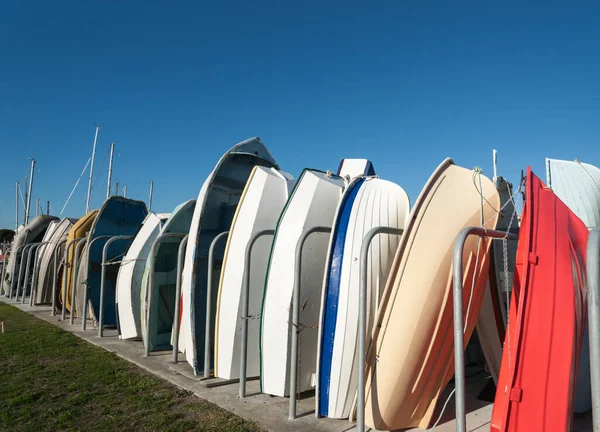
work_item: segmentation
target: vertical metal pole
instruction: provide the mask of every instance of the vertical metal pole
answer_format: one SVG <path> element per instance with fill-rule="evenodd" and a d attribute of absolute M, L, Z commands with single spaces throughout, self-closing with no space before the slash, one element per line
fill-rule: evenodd
<path fill-rule="evenodd" d="M 63 283 L 62 292 L 63 296 L 61 316 L 61 320 L 64 321 L 66 317 L 66 305 L 68 297 L 67 276 L 68 270 L 70 265 L 68 258 L 68 253 L 72 245 L 76 242 L 80 241 L 86 237 L 79 237 L 70 241 L 66 244 L 64 258 L 63 257 L 65 265 L 63 272 Z M 71 308 L 71 315 L 74 311 L 74 306 L 72 303 Z"/>
<path fill-rule="evenodd" d="M 27 205 L 25 225 L 29 222 L 30 210 L 31 199 L 32 193 L 34 174 L 35 163 L 35 159 L 33 157 L 31 160 L 31 166 L 29 184 L 27 200 Z"/>
<path fill-rule="evenodd" d="M 149 356 L 150 352 L 150 335 L 152 319 L 154 282 L 154 271 L 157 251 L 160 244 L 166 239 L 175 238 L 181 240 L 188 234 L 184 233 L 164 233 L 166 234 L 159 235 L 153 243 L 149 257 L 149 266 L 147 292 L 147 298 L 146 305 L 147 309 L 146 318 L 145 329 L 144 345 L 145 347 L 145 356 Z"/>
<path fill-rule="evenodd" d="M 295 253 L 295 264 L 294 286 L 292 302 L 292 326 L 291 351 L 290 355 L 291 359 L 290 363 L 289 412 L 288 418 L 292 420 L 296 418 L 296 399 L 298 359 L 298 335 L 300 331 L 299 322 L 299 308 L 301 284 L 301 275 L 302 253 L 304 244 L 307 238 L 314 233 L 331 233 L 331 227 L 317 226 L 305 231 L 297 243 Z"/>
<path fill-rule="evenodd" d="M 106 274 L 106 266 L 110 264 L 107 262 L 108 253 L 108 249 L 111 244 L 116 241 L 121 240 L 128 240 L 133 239 L 134 236 L 128 235 L 119 235 L 111 238 L 106 242 L 103 248 L 101 268 L 101 274 L 100 297 L 99 313 L 98 322 L 98 336 L 103 338 L 104 316 L 104 297 Z"/>
<path fill-rule="evenodd" d="M 94 167 L 96 150 L 97 141 L 99 126 L 96 126 L 95 134 L 92 153 L 90 171 L 88 187 L 86 205 L 86 213 L 90 212 L 91 197 L 92 189 L 92 184 Z"/>
<path fill-rule="evenodd" d="M 365 408 L 365 391 L 366 347 L 366 335 L 367 329 L 366 325 L 367 305 L 367 288 L 368 266 L 368 254 L 371 243 L 375 236 L 379 234 L 402 235 L 404 230 L 399 228 L 379 226 L 375 227 L 368 231 L 363 240 L 360 253 L 360 268 L 359 303 L 358 334 L 358 374 L 357 405 L 357 415 L 356 432 L 364 432 L 365 428 L 364 422 Z M 318 408 L 315 413 L 318 417 Z"/>
<path fill-rule="evenodd" d="M 247 245 L 245 252 L 244 270 L 242 290 L 242 334 L 241 345 L 240 368 L 240 377 L 239 398 L 246 398 L 247 364 L 247 351 L 248 329 L 248 318 L 250 281 L 251 265 L 251 257 L 252 249 L 257 240 L 263 236 L 275 234 L 275 230 L 271 229 L 259 231 L 252 236 Z"/>
<path fill-rule="evenodd" d="M 509 240 L 518 240 L 517 234 L 494 230 L 489 230 L 479 227 L 465 227 L 459 233 L 454 243 L 452 267 L 453 275 L 453 311 L 454 333 L 455 380 L 456 428 L 456 432 L 466 432 L 465 388 L 464 345 L 463 291 L 463 251 L 466 240 L 470 235 L 474 235 L 484 238 L 491 238 L 500 239 L 505 237 Z"/>
<path fill-rule="evenodd" d="M 180 323 L 180 307 L 181 287 L 183 266 L 184 264 L 185 250 L 188 240 L 188 234 L 182 240 L 179 246 L 178 253 L 177 273 L 175 301 L 175 308 L 173 328 L 172 332 L 173 334 L 173 361 L 176 365 L 178 361 L 179 339 Z"/>
<path fill-rule="evenodd" d="M 588 316 L 590 355 L 591 383 L 592 403 L 593 431 L 596 432 L 600 431 L 600 230 L 596 229 L 591 229 L 588 239 L 586 264 L 588 289 Z"/>
<path fill-rule="evenodd" d="M 150 212 L 152 208 L 153 188 L 154 183 L 152 180 L 150 183 L 149 201 L 148 207 L 148 211 Z"/>
<path fill-rule="evenodd" d="M 54 251 L 54 259 L 53 278 L 53 282 L 51 294 L 52 296 L 51 300 L 52 304 L 52 316 L 56 316 L 56 299 L 57 293 L 56 295 L 57 285 L 57 278 L 58 268 L 57 270 L 58 253 L 62 245 L 66 243 L 66 240 L 59 242 Z M 65 271 L 63 268 L 63 277 L 67 277 L 64 273 Z"/>
<path fill-rule="evenodd" d="M 19 187 L 19 182 L 16 182 L 15 193 L 15 205 L 16 203 L 15 212 L 16 219 L 15 226 L 15 233 L 19 232 L 18 231 L 19 221 L 19 199 L 18 195 Z"/>
<path fill-rule="evenodd" d="M 126 184 L 123 188 L 123 197 L 125 197 L 126 199 L 127 195 L 127 186 Z"/>
<path fill-rule="evenodd" d="M 48 199 L 47 204 L 47 210 L 46 214 L 49 215 L 50 213 L 50 202 Z"/>
<path fill-rule="evenodd" d="M 86 284 L 85 291 L 84 289 L 83 305 L 84 305 L 82 313 L 82 330 L 85 331 L 87 327 L 87 312 L 88 308 L 85 306 L 88 304 L 90 287 Z M 111 235 L 101 235 L 103 236 L 98 236 L 91 240 L 88 246 L 90 252 L 93 245 L 97 240 L 110 238 L 114 236 Z"/>
<path fill-rule="evenodd" d="M 28 254 L 27 254 L 30 248 L 33 244 L 27 244 L 24 248 L 21 255 L 21 261 L 19 267 L 19 273 L 17 283 L 16 295 L 15 302 L 19 302 L 19 296 L 21 284 L 23 269 L 23 264 L 26 263 L 26 267 L 29 263 L 28 262 Z M 25 292 L 23 292 L 23 297 L 25 296 Z"/>
<path fill-rule="evenodd" d="M 106 198 L 110 197 L 111 188 L 112 176 L 113 163 L 114 151 L 115 143 L 113 142 L 110 147 L 110 155 L 108 173 L 107 187 L 107 191 Z"/>
<path fill-rule="evenodd" d="M 494 148 L 493 150 L 493 174 L 494 182 L 497 177 L 497 152 Z"/>
<path fill-rule="evenodd" d="M 74 259 L 74 263 L 73 280 L 71 292 L 71 305 L 70 324 L 73 325 L 75 316 L 77 291 L 76 288 L 78 282 L 78 278 L 80 267 L 80 249 L 87 243 L 88 239 L 87 237 L 84 237 L 77 245 L 75 249 Z M 83 308 L 87 307 L 83 304 Z M 84 252 L 82 250 L 81 254 Z"/>
<path fill-rule="evenodd" d="M 211 332 L 212 310 L 212 306 L 211 301 L 212 297 L 213 285 L 214 251 L 217 243 L 220 239 L 228 235 L 230 231 L 226 231 L 217 235 L 210 244 L 208 258 L 207 292 L 206 297 L 206 311 L 205 332 L 204 367 L 204 378 L 208 378 L 210 374 L 211 344 Z"/>

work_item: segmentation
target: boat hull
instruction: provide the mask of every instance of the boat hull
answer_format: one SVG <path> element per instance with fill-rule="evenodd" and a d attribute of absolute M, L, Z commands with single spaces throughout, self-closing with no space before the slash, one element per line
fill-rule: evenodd
<path fill-rule="evenodd" d="M 368 426 L 380 430 L 392 430 L 413 427 L 428 428 L 439 396 L 453 374 L 452 289 L 452 252 L 455 239 L 461 229 L 470 226 L 496 227 L 499 197 L 496 189 L 491 181 L 474 171 L 455 166 L 448 158 L 438 168 L 428 182 L 412 210 L 409 223 L 397 251 L 374 327 L 371 345 L 367 355 L 367 365 L 365 421 Z M 463 254 L 465 329 L 465 343 L 470 339 L 480 308 L 488 278 L 490 241 L 471 236 L 465 243 Z"/>

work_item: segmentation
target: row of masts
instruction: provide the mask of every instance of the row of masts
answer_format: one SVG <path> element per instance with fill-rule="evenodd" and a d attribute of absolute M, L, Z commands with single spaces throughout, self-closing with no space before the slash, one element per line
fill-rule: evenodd
<path fill-rule="evenodd" d="M 36 162 L 34 158 L 31 158 L 30 174 L 29 178 L 25 177 L 25 182 L 27 186 L 23 200 L 24 213 L 23 224 L 26 225 L 30 219 L 31 200 L 33 188 L 34 173 Z M 97 143 L 100 126 L 96 125 L 90 166 L 88 188 L 86 202 L 86 214 L 91 210 L 91 200 L 93 184 L 93 178 Z M 111 197 L 111 191 L 115 142 L 110 144 L 110 153 L 106 194 L 106 198 Z M 20 185 L 18 180 L 15 185 L 15 232 L 18 231 L 19 223 L 19 199 Z M 150 181 L 150 188 L 148 206 L 148 210 L 151 211 L 152 203 L 154 182 Z M 43 212 L 39 197 L 36 201 L 36 216 Z M 122 196 L 127 197 L 127 185 L 123 185 Z M 119 183 L 117 182 L 115 186 L 115 195 L 119 195 Z M 50 201 L 47 201 L 46 214 L 50 214 Z"/>

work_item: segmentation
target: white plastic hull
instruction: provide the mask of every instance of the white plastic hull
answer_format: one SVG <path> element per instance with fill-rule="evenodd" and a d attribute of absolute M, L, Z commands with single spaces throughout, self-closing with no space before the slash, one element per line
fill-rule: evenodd
<path fill-rule="evenodd" d="M 156 214 L 151 212 L 147 216 L 124 257 L 120 266 L 117 278 L 117 293 L 116 298 L 118 313 L 120 335 L 121 339 L 139 339 L 142 335 L 141 309 L 142 305 L 140 301 L 142 277 L 144 272 L 146 260 L 150 252 L 153 243 L 159 233 L 163 219 Z"/>
<path fill-rule="evenodd" d="M 281 216 L 272 246 L 263 302 L 260 345 L 261 349 L 261 384 L 263 393 L 280 396 L 289 395 L 289 369 L 291 306 L 296 266 L 295 259 L 296 246 L 303 233 L 316 226 L 332 227 L 336 209 L 341 198 L 345 182 L 339 177 L 312 170 L 304 170 Z M 313 387 L 313 377 L 316 371 L 316 361 L 318 334 L 316 329 L 319 319 L 322 283 L 330 234 L 326 233 L 317 233 L 309 237 L 304 245 L 301 272 L 300 312 L 299 323 L 304 327 L 299 336 L 299 390 L 303 392 Z"/>
<path fill-rule="evenodd" d="M 349 416 L 357 386 L 357 374 L 358 300 L 360 280 L 360 254 L 364 237 L 372 228 L 380 226 L 404 228 L 408 217 L 410 204 L 406 193 L 399 185 L 380 179 L 357 179 L 347 188 L 337 213 L 334 231 L 330 243 L 326 270 L 323 285 L 323 295 L 319 333 L 319 346 L 316 409 L 320 416 L 335 418 L 345 418 Z M 372 327 L 380 296 L 383 291 L 400 238 L 396 235 L 379 234 L 374 238 L 369 249 L 367 273 L 367 329 Z"/>
<path fill-rule="evenodd" d="M 239 378 L 242 319 L 242 293 L 245 272 L 249 271 L 250 280 L 248 302 L 248 315 L 254 317 L 248 321 L 247 360 L 247 376 L 258 376 L 260 371 L 259 350 L 259 319 L 269 254 L 272 242 L 272 235 L 263 236 L 254 243 L 250 259 L 250 269 L 244 266 L 247 246 L 252 237 L 258 232 L 270 229 L 274 230 L 281 212 L 286 203 L 293 184 L 293 179 L 289 174 L 280 172 L 272 168 L 255 167 L 237 209 L 229 236 L 222 267 L 219 294 L 217 302 L 215 340 L 215 376 L 226 379 Z"/>
<path fill-rule="evenodd" d="M 276 162 L 259 138 L 252 138 L 238 144 L 224 154 L 204 183 L 199 193 L 190 229 L 182 278 L 182 303 L 179 348 L 185 352 L 186 359 L 196 375 L 203 372 L 203 366 L 206 314 L 207 292 L 208 250 L 213 239 L 219 234 L 229 230 L 235 210 L 252 168 L 257 165 L 277 168 Z M 214 308 L 216 304 L 217 289 L 213 289 L 212 298 L 208 300 Z M 222 259 L 224 247 L 220 246 L 216 252 L 217 258 Z M 214 335 L 214 312 L 209 331 Z M 214 344 L 210 351 L 214 354 Z M 216 280 L 219 272 L 215 272 Z"/>

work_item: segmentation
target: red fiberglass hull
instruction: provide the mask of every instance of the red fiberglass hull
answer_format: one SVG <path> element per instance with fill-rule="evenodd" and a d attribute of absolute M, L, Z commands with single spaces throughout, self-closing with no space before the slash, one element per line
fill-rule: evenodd
<path fill-rule="evenodd" d="M 500 374 L 492 417 L 491 430 L 497 432 L 571 431 L 573 403 L 578 362 L 586 316 L 586 300 L 585 261 L 588 232 L 586 227 L 529 168 L 527 174 L 525 199 L 517 255 L 513 292 Z"/>

